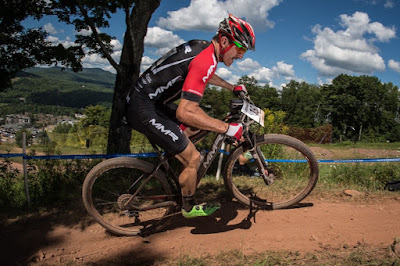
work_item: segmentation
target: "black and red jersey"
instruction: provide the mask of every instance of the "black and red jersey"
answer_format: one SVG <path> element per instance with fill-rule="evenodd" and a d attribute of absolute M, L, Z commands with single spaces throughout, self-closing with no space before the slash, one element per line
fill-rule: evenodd
<path fill-rule="evenodd" d="M 191 101 L 200 102 L 209 79 L 214 75 L 218 63 L 215 54 L 214 46 L 210 42 L 201 40 L 192 40 L 173 49 L 158 60 L 139 77 L 133 88 L 139 93 L 130 93 L 127 98 L 128 103 L 132 100 L 131 97 L 138 97 L 142 100 L 148 100 L 153 101 L 155 105 L 170 103 L 180 98 L 183 98 Z"/>

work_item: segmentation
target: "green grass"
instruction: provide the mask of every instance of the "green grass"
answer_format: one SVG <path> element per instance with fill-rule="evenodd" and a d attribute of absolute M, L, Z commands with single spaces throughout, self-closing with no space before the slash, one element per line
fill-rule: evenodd
<path fill-rule="evenodd" d="M 161 260 L 154 263 L 151 265 L 165 265 L 169 266 L 176 265 L 200 266 L 207 265 L 261 265 L 266 266 L 271 265 L 344 265 L 348 266 L 363 265 L 389 265 L 396 266 L 400 265 L 400 259 L 391 250 L 390 246 L 385 249 L 377 250 L 372 250 L 367 247 L 360 245 L 353 247 L 344 246 L 343 248 L 327 250 L 323 252 L 309 253 L 303 253 L 295 251 L 269 251 L 258 253 L 244 254 L 244 252 L 239 250 L 235 250 L 214 255 L 210 255 L 198 257 L 183 255 L 177 259 Z"/>
<path fill-rule="evenodd" d="M 400 142 L 391 142 L 393 143 L 387 142 L 373 143 L 367 142 L 369 143 L 359 142 L 354 143 L 352 142 L 340 142 L 342 143 L 326 144 L 320 144 L 308 143 L 306 144 L 312 147 L 319 147 L 329 149 L 348 149 L 355 148 L 372 149 L 376 149 L 395 150 L 399 150 L 400 152 Z"/>

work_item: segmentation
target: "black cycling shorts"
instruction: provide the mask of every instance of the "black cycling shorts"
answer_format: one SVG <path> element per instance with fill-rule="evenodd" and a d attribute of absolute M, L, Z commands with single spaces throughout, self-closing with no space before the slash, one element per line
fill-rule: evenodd
<path fill-rule="evenodd" d="M 184 151 L 188 145 L 189 141 L 188 137 L 183 133 L 179 127 L 180 123 L 176 118 L 176 109 L 170 105 L 156 107 L 153 102 L 148 100 L 136 98 L 137 99 L 131 99 L 127 109 L 127 117 L 128 125 L 132 128 L 147 136 L 147 137 L 152 143 L 157 145 L 171 155 L 176 155 Z"/>

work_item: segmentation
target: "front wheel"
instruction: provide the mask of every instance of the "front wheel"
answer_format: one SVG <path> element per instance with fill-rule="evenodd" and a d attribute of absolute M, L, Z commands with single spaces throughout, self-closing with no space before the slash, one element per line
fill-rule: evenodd
<path fill-rule="evenodd" d="M 171 188 L 162 172 L 156 171 L 151 177 L 150 174 L 154 168 L 152 164 L 133 158 L 121 157 L 106 160 L 98 164 L 89 172 L 84 181 L 82 193 L 84 205 L 89 214 L 100 224 L 113 233 L 120 235 L 134 236 L 144 232 L 144 230 L 158 228 L 161 223 L 162 218 L 171 213 L 175 209 Z"/>
<path fill-rule="evenodd" d="M 310 149 L 302 142 L 292 137 L 278 134 L 265 134 L 267 135 L 257 136 L 257 148 L 265 162 L 265 178 L 251 155 L 250 151 L 244 153 L 242 145 L 236 148 L 228 158 L 225 169 L 224 177 L 227 188 L 239 202 L 249 206 L 254 205 L 260 208 L 267 209 L 282 209 L 296 204 L 305 198 L 313 189 L 317 182 L 319 173 L 318 162 Z"/>

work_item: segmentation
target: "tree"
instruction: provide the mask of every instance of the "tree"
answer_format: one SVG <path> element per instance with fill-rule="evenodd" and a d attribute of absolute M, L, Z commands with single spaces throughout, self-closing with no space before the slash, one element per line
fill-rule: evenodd
<path fill-rule="evenodd" d="M 395 141 L 399 139 L 398 134 L 400 128 L 396 120 L 396 113 L 399 109 L 399 92 L 398 87 L 380 82 L 376 77 L 365 76 L 355 77 L 343 74 L 336 77 L 330 85 L 325 85 L 322 90 L 323 100 L 323 107 L 325 114 L 329 114 L 334 129 L 335 137 L 341 140 L 346 139 L 351 139 L 354 141 L 360 140 L 363 134 L 370 138 L 371 141 L 377 141 L 390 140 Z"/>
<path fill-rule="evenodd" d="M 26 144 L 29 145 L 32 141 L 32 134 L 30 130 L 26 129 L 21 129 L 16 132 L 15 139 L 16 143 L 19 147 L 23 147 L 23 133 L 27 134 L 26 135 Z"/>
<path fill-rule="evenodd" d="M 82 57 L 86 54 L 97 53 L 108 60 L 110 64 L 114 67 L 117 73 L 114 91 L 111 119 L 109 120 L 108 153 L 130 153 L 129 145 L 131 136 L 131 130 L 123 120 L 125 109 L 125 99 L 128 92 L 139 75 L 141 60 L 144 50 L 144 37 L 146 36 L 148 24 L 153 13 L 159 6 L 161 0 L 117 0 L 113 1 L 105 0 L 56 0 L 50 1 L 42 0 L 40 1 L 28 0 L 36 9 L 35 1 L 42 4 L 43 8 L 38 11 L 36 18 L 40 18 L 44 14 L 51 14 L 55 15 L 63 22 L 74 25 L 77 33 L 75 43 L 78 44 L 67 53 L 60 53 L 59 59 L 63 59 L 62 63 L 66 63 L 70 61 L 74 61 L 73 67 L 78 71 Z M 123 46 L 121 56 L 119 63 L 114 60 L 111 55 L 113 47 L 110 42 L 115 38 L 105 33 L 99 31 L 99 27 L 103 29 L 109 27 L 108 19 L 120 9 L 125 15 L 125 20 L 126 30 L 124 35 Z M 20 0 L 17 9 L 18 15 L 28 9 L 24 1 Z M 92 33 L 89 37 L 78 33 L 82 30 L 88 30 Z M 18 33 L 22 30 L 19 28 L 14 31 Z M 23 16 L 18 22 L 22 21 L 26 16 Z M 44 35 L 42 31 L 42 38 L 39 40 L 44 40 Z M 35 63 L 43 63 L 36 59 Z M 45 59 L 49 55 L 45 52 Z M 28 66 L 24 65 L 20 69 Z M 74 60 L 70 59 L 74 56 Z M 33 14 L 28 13 L 28 16 Z"/>
<path fill-rule="evenodd" d="M 38 64 L 53 64 L 59 62 L 63 65 L 72 67 L 75 71 L 83 69 L 79 61 L 84 55 L 80 46 L 72 46 L 66 49 L 61 45 L 53 45 L 46 40 L 47 34 L 43 29 L 25 29 L 20 23 L 28 17 L 39 19 L 52 13 L 47 1 L 43 0 L 1 0 L 0 17 L 0 92 L 11 87 L 11 79 L 20 71 L 26 68 L 32 67 Z"/>
<path fill-rule="evenodd" d="M 286 112 L 285 122 L 293 126 L 302 127 L 313 127 L 319 124 L 319 110 L 321 94 L 320 89 L 318 86 L 307 84 L 309 83 L 303 82 L 299 83 L 299 82 L 292 80 L 282 89 L 281 96 L 281 106 L 282 110 Z"/>
<path fill-rule="evenodd" d="M 97 105 L 95 106 L 89 106 L 85 108 L 83 112 L 85 116 L 80 122 L 84 128 L 85 127 L 92 125 L 96 125 L 104 127 L 108 127 L 108 125 L 110 118 L 110 114 L 109 109 L 103 106 Z"/>
<path fill-rule="evenodd" d="M 250 95 L 252 100 L 256 106 L 260 107 L 261 109 L 268 108 L 272 110 L 278 110 L 280 107 L 280 103 L 279 94 L 275 88 L 268 86 L 270 85 L 265 85 L 262 87 L 259 85 L 257 80 L 253 76 L 249 77 L 245 75 L 239 79 L 238 84 L 244 84 Z"/>
<path fill-rule="evenodd" d="M 151 16 L 160 4 L 160 0 L 125 0 L 115 1 L 101 0 L 97 1 L 87 0 L 59 0 L 54 2 L 54 8 L 59 18 L 66 23 L 73 24 L 78 32 L 84 29 L 91 30 L 92 34 L 89 36 L 77 35 L 77 42 L 90 48 L 90 53 L 99 53 L 102 57 L 107 59 L 111 65 L 115 68 L 117 74 L 114 92 L 111 118 L 109 124 L 109 132 L 107 153 L 130 153 L 129 145 L 131 136 L 131 130 L 126 123 L 122 119 L 125 112 L 125 99 L 127 94 L 140 73 L 140 65 L 144 50 L 144 39 Z M 111 41 L 113 38 L 107 34 L 98 32 L 98 28 L 105 28 L 109 26 L 107 19 L 118 10 L 122 10 L 125 14 L 126 31 L 124 36 L 122 52 L 119 64 L 111 56 L 112 48 Z M 76 19 L 71 21 L 71 17 Z"/>

